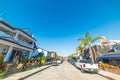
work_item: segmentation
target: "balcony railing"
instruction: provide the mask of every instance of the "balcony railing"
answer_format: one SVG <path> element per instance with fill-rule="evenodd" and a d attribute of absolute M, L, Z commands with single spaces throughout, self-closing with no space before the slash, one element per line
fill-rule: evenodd
<path fill-rule="evenodd" d="M 13 38 L 18 44 L 28 47 L 33 48 L 33 45 L 22 41 L 23 40 L 16 39 L 12 36 L 9 36 L 11 35 L 4 33 L 6 32 L 0 31 L 0 37 L 5 38 Z"/>
<path fill-rule="evenodd" d="M 0 31 L 0 37 L 13 37 L 9 35 L 2 31 Z"/>
<path fill-rule="evenodd" d="M 27 43 L 22 41 L 23 40 L 16 40 L 16 42 L 24 46 L 28 47 L 33 48 L 32 44 Z"/>

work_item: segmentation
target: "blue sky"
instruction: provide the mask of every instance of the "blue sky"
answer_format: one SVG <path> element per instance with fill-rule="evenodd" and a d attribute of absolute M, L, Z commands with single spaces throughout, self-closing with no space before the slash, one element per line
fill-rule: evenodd
<path fill-rule="evenodd" d="M 2 15 L 3 20 L 7 21 L 7 22 L 16 27 L 21 28 L 30 28 L 31 32 L 33 33 L 35 38 L 38 40 L 39 44 L 40 47 L 50 51 L 55 51 L 60 55 L 68 55 L 75 52 L 76 47 L 80 44 L 79 43 L 77 40 L 77 38 L 82 37 L 84 37 L 84 34 L 88 31 L 93 37 L 101 35 L 102 36 L 106 36 L 107 39 L 115 39 L 119 40 L 120 38 L 119 33 L 120 35 L 120 4 L 119 6 L 120 2 L 119 0 L 0 0 L 0 12 Z"/>

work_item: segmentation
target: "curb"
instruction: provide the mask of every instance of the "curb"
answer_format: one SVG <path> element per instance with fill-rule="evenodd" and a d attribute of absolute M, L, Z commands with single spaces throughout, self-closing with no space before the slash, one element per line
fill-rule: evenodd
<path fill-rule="evenodd" d="M 106 76 L 102 74 L 98 73 L 99 75 L 104 77 L 110 80 L 117 80 L 108 76 Z"/>
<path fill-rule="evenodd" d="M 48 68 L 52 66 L 51 65 L 49 66 L 48 66 L 40 70 L 30 74 L 26 76 L 22 77 L 16 80 L 24 80 L 24 79 L 29 77 L 35 74 Z"/>

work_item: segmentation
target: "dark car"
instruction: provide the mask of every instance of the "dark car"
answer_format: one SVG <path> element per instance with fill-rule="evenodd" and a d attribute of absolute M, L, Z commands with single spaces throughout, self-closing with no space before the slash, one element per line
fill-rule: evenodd
<path fill-rule="evenodd" d="M 58 66 L 58 63 L 55 61 L 53 61 L 52 66 Z"/>
<path fill-rule="evenodd" d="M 70 63 L 73 65 L 75 65 L 75 62 L 77 62 L 76 58 L 71 58 Z"/>

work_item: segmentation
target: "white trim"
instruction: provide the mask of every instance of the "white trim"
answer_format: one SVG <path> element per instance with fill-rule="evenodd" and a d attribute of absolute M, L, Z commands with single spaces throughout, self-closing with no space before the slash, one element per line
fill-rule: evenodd
<path fill-rule="evenodd" d="M 28 51 L 32 51 L 33 50 L 25 47 L 23 47 L 14 43 L 3 40 L 0 39 L 0 44 L 1 44 L 14 47 L 26 50 Z"/>

